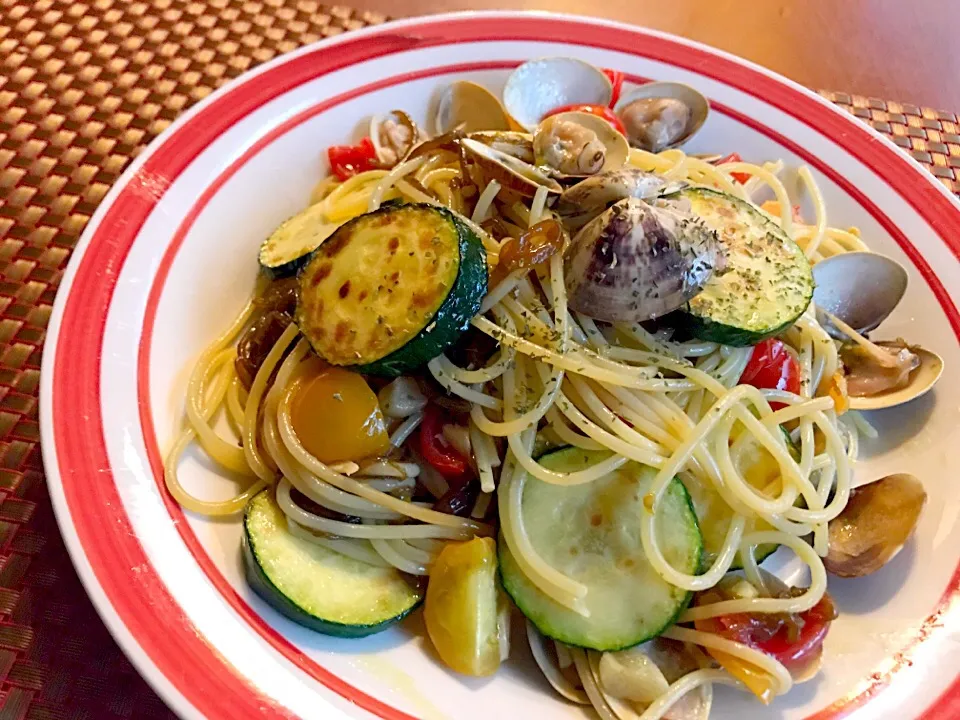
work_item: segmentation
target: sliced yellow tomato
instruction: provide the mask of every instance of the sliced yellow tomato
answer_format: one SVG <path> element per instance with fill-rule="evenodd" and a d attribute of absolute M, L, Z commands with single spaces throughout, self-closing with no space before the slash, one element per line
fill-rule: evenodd
<path fill-rule="evenodd" d="M 711 648 L 707 648 L 707 652 L 728 672 L 734 677 L 738 679 L 765 704 L 769 704 L 775 695 L 776 683 L 773 677 L 768 673 L 736 656 Z"/>
<path fill-rule="evenodd" d="M 298 438 L 308 452 L 324 463 L 333 463 L 382 455 L 390 448 L 385 419 L 375 394 L 361 375 L 336 367 L 322 367 L 318 364 L 306 376 L 291 405 L 291 421 Z"/>
<path fill-rule="evenodd" d="M 496 578 L 496 546 L 493 538 L 476 538 L 465 543 L 448 543 L 440 553 L 432 566 L 425 600 L 424 615 L 428 634 L 442 660 L 453 670 L 470 676 L 485 676 L 493 674 L 500 664 L 500 642 L 498 632 L 498 606 Z"/>

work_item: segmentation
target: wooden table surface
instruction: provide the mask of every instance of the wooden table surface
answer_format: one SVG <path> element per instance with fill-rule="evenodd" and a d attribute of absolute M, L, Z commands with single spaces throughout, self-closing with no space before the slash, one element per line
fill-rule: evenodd
<path fill-rule="evenodd" d="M 398 17 L 454 10 L 511 8 L 589 14 L 655 28 L 697 40 L 752 60 L 812 88 L 842 91 L 960 111 L 960 0 L 350 0 L 350 6 Z"/>

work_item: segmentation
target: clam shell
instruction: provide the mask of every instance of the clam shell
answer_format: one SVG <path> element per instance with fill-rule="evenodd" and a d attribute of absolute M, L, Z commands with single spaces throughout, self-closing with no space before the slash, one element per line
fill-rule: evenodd
<path fill-rule="evenodd" d="M 486 130 L 510 130 L 510 123 L 505 110 L 499 99 L 485 87 L 470 81 L 457 81 L 446 87 L 439 97 L 434 118 L 434 130 L 438 136 L 460 127 L 464 133 Z"/>
<path fill-rule="evenodd" d="M 711 276 L 721 253 L 715 233 L 688 212 L 671 205 L 655 206 L 635 198 L 626 198 L 617 202 L 582 228 L 573 239 L 565 261 L 565 279 L 570 307 L 592 318 L 609 322 L 640 322 L 662 316 L 680 307 L 698 293 Z"/>
<path fill-rule="evenodd" d="M 571 111 L 550 116 L 539 124 L 534 135 L 535 164 L 539 166 L 548 165 L 546 158 L 536 152 L 539 148 L 537 141 L 544 133 L 549 134 L 556 125 L 561 122 L 572 122 L 594 132 L 606 150 L 604 163 L 598 172 L 602 173 L 619 169 L 625 165 L 629 156 L 630 148 L 626 138 L 620 133 L 608 122 L 598 116 L 583 112 Z M 565 177 L 587 177 L 591 175 L 580 175 L 573 173 L 568 173 Z"/>
<path fill-rule="evenodd" d="M 527 132 L 509 131 L 481 131 L 470 133 L 469 138 L 494 149 L 512 156 L 528 164 L 534 164 L 533 136 Z"/>
<path fill-rule="evenodd" d="M 909 383 L 906 387 L 863 397 L 849 397 L 849 408 L 855 410 L 877 410 L 897 406 L 918 398 L 927 393 L 936 383 L 942 374 L 944 365 L 942 358 L 934 352 L 918 347 L 911 346 L 910 350 L 920 357 L 920 365 L 910 373 Z M 881 346 L 886 343 L 878 342 Z"/>
<path fill-rule="evenodd" d="M 579 59 L 566 57 L 549 57 L 523 63 L 511 73 L 504 87 L 503 104 L 508 114 L 522 127 L 533 130 L 549 111 L 572 104 L 588 104 L 607 105 L 612 97 L 612 86 L 602 71 L 590 64 Z"/>
<path fill-rule="evenodd" d="M 813 299 L 817 307 L 829 312 L 862 334 L 875 329 L 890 315 L 902 298 L 907 289 L 908 279 L 906 270 L 897 262 L 880 254 L 869 252 L 851 252 L 833 256 L 817 263 L 812 270 L 816 284 Z"/>
<path fill-rule="evenodd" d="M 524 162 L 511 155 L 488 146 L 474 139 L 464 138 L 459 142 L 470 159 L 478 164 L 488 179 L 495 179 L 505 188 L 526 197 L 533 197 L 541 186 L 546 187 L 549 192 L 555 194 L 562 192 L 562 187 L 553 179 L 532 165 Z"/>
<path fill-rule="evenodd" d="M 556 210 L 569 232 L 575 233 L 595 217 L 616 202 L 629 197 L 649 200 L 681 189 L 682 185 L 668 181 L 662 176 L 631 167 L 621 167 L 620 169 L 588 177 L 565 191 L 559 200 Z"/>
<path fill-rule="evenodd" d="M 698 132 L 705 122 L 709 114 L 709 102 L 699 91 L 683 83 L 667 82 L 652 82 L 632 88 L 621 95 L 614 108 L 615 113 L 620 116 L 624 108 L 635 100 L 653 98 L 672 98 L 682 101 L 690 110 L 690 116 L 682 134 L 663 146 L 651 149 L 655 152 L 680 146 L 689 140 Z"/>

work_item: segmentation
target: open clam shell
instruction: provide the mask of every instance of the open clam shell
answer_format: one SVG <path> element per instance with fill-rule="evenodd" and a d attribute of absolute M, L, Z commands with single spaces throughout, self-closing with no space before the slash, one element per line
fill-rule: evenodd
<path fill-rule="evenodd" d="M 533 148 L 533 137 L 530 133 L 515 131 L 479 131 L 468 134 L 469 139 L 479 142 L 493 149 L 510 155 L 528 164 L 535 164 L 535 160 Z"/>
<path fill-rule="evenodd" d="M 624 124 L 630 144 L 653 153 L 679 146 L 688 141 L 704 125 L 709 113 L 709 101 L 699 92 L 686 84 L 671 82 L 653 82 L 633 88 L 622 95 L 613 109 Z"/>
<path fill-rule="evenodd" d="M 646 200 L 652 200 L 680 189 L 685 185 L 666 180 L 663 176 L 627 166 L 616 170 L 604 172 L 587 178 L 569 188 L 564 192 L 555 208 L 570 233 L 574 234 L 595 217 L 606 210 L 617 201 L 630 197 Z"/>
<path fill-rule="evenodd" d="M 525 197 L 533 197 L 540 187 L 545 187 L 552 194 L 558 194 L 563 191 L 558 182 L 535 167 L 518 159 L 513 156 L 470 138 L 463 138 L 460 143 L 469 160 L 477 164 L 482 171 L 487 180 L 496 180 L 503 187 Z"/>
<path fill-rule="evenodd" d="M 436 134 L 441 135 L 458 128 L 466 133 L 485 130 L 510 130 L 510 122 L 505 110 L 499 99 L 485 87 L 470 81 L 457 81 L 448 86 L 440 95 L 434 117 L 434 127 Z"/>
<path fill-rule="evenodd" d="M 549 57 L 523 63 L 512 72 L 505 85 L 503 93 L 503 104 L 508 114 L 519 124 L 532 131 L 548 112 L 560 107 L 575 104 L 587 104 L 608 105 L 612 96 L 612 87 L 608 78 L 596 67 L 579 59 L 566 57 Z"/>
<path fill-rule="evenodd" d="M 816 284 L 813 299 L 817 307 L 827 311 L 862 334 L 875 329 L 892 313 L 906 292 L 908 281 L 907 272 L 899 263 L 883 255 L 871 252 L 848 252 L 827 258 L 814 265 L 812 271 Z M 828 321 L 823 323 L 829 331 L 833 327 Z"/>
<path fill-rule="evenodd" d="M 379 162 L 386 166 L 391 167 L 404 158 L 416 144 L 423 140 L 423 134 L 409 115 L 401 110 L 393 110 L 384 115 L 376 115 L 372 117 L 370 123 L 369 134 Z"/>
<path fill-rule="evenodd" d="M 630 150 L 627 139 L 602 118 L 583 112 L 570 111 L 550 116 L 539 124 L 533 137 L 533 148 L 536 165 L 556 170 L 562 177 L 585 177 L 621 168 L 627 161 Z"/>
<path fill-rule="evenodd" d="M 910 350 L 919 357 L 920 363 L 909 375 L 909 383 L 903 388 L 890 390 L 867 396 L 858 397 L 854 396 L 849 396 L 849 408 L 855 410 L 877 410 L 897 406 L 918 398 L 927 393 L 936 383 L 942 375 L 944 364 L 942 358 L 934 352 L 919 347 L 911 346 Z M 893 344 L 880 342 L 876 344 L 882 346 Z"/>

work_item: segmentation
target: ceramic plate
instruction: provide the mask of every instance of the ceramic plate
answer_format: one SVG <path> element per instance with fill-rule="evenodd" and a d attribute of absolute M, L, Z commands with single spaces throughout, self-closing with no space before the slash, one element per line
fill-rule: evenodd
<path fill-rule="evenodd" d="M 702 45 L 625 25 L 562 16 L 502 13 L 438 16 L 376 27 L 312 45 L 255 69 L 195 106 L 137 158 L 91 219 L 63 280 L 51 320 L 43 361 L 41 419 L 43 453 L 56 512 L 73 561 L 107 625 L 141 672 L 176 711 L 186 718 L 451 718 L 579 718 L 584 712 L 559 700 L 539 675 L 518 638 L 511 661 L 491 680 L 465 680 L 443 669 L 425 645 L 419 619 L 365 640 L 335 640 L 300 629 L 258 600 L 240 578 L 239 525 L 185 515 L 164 490 L 160 461 L 178 426 L 189 364 L 247 300 L 256 273 L 255 251 L 270 229 L 305 205 L 312 186 L 326 173 L 325 147 L 360 138 L 370 114 L 400 106 L 422 122 L 439 87 L 466 77 L 499 91 L 510 69 L 528 58 L 564 54 L 625 71 L 632 83 L 647 78 L 687 82 L 709 97 L 714 112 L 688 152 L 738 152 L 751 162 L 782 157 L 788 166 L 810 165 L 826 198 L 831 225 L 858 225 L 869 244 L 907 266 L 911 288 L 883 331 L 933 348 L 946 359 L 946 372 L 935 393 L 897 410 L 871 415 L 881 439 L 865 447 L 859 479 L 908 470 L 924 480 L 930 499 L 915 538 L 890 566 L 868 579 L 830 581 L 842 614 L 826 641 L 823 673 L 767 707 L 725 687 L 717 690 L 712 720 L 763 718 L 826 720 L 857 712 L 857 718 L 959 718 L 960 510 L 956 472 L 960 450 L 960 263 L 960 206 L 929 174 L 875 132 L 810 92 L 764 69 Z M 182 466 L 186 484 L 196 492 L 224 497 L 234 488 L 194 454 Z M 796 190 L 796 175 L 786 173 L 787 185 Z"/>

